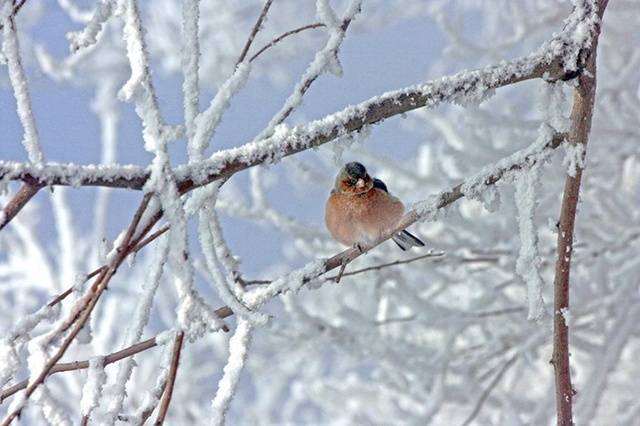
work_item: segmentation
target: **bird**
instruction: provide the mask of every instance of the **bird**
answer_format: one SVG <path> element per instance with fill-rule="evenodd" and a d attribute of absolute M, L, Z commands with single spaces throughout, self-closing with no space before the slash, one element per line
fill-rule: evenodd
<path fill-rule="evenodd" d="M 364 165 L 358 162 L 349 162 L 341 169 L 336 178 L 334 186 L 326 203 L 325 210 L 325 223 L 328 230 L 335 239 L 344 245 L 358 247 L 361 251 L 361 245 L 370 243 L 376 240 L 387 231 L 397 225 L 404 212 L 404 205 L 399 199 L 389 193 L 387 186 L 381 179 L 370 177 Z M 413 247 L 421 247 L 425 245 L 419 238 L 405 230 L 403 230 L 391 238 L 403 251 Z"/>

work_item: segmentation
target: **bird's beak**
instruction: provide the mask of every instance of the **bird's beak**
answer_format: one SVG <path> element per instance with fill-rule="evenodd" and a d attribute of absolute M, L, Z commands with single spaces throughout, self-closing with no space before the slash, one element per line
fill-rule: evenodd
<path fill-rule="evenodd" d="M 365 185 L 365 181 L 362 179 L 358 179 L 356 183 L 356 188 L 363 188 Z"/>

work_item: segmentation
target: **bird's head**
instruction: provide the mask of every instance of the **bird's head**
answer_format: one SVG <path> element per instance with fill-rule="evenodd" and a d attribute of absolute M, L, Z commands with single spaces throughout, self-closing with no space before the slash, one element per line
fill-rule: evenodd
<path fill-rule="evenodd" d="M 346 195 L 356 195 L 364 193 L 370 190 L 373 186 L 373 180 L 367 172 L 365 167 L 361 163 L 355 162 L 351 162 L 346 164 L 340 171 L 336 179 L 335 190 Z"/>

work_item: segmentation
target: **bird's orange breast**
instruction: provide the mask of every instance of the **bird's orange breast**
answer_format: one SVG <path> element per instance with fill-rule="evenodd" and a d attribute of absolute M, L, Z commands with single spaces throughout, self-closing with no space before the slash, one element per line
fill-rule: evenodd
<path fill-rule="evenodd" d="M 377 188 L 373 188 L 365 193 L 356 195 L 348 195 L 335 191 L 330 196 L 326 204 L 325 215 L 325 222 L 328 229 L 334 238 L 345 245 L 352 245 L 358 242 L 373 241 L 384 232 L 397 224 L 404 211 L 404 206 L 397 198 Z"/>

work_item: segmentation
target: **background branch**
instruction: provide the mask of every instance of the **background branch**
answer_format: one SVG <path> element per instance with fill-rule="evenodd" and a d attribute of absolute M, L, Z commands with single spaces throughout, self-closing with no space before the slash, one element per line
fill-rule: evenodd
<path fill-rule="evenodd" d="M 571 381 L 569 335 L 570 277 L 571 259 L 573 251 L 573 239 L 577 206 L 579 199 L 581 181 L 592 118 L 596 87 L 596 61 L 598 41 L 600 33 L 600 23 L 595 26 L 590 49 L 586 51 L 586 69 L 578 78 L 578 85 L 574 92 L 574 103 L 570 118 L 571 124 L 568 138 L 570 145 L 576 148 L 581 147 L 581 160 L 577 165 L 574 175 L 567 175 L 564 188 L 560 214 L 557 242 L 557 259 L 555 268 L 554 289 L 553 330 L 554 330 L 552 363 L 554 367 L 557 422 L 559 426 L 573 426 L 572 408 L 574 392 Z M 597 4 L 599 23 L 609 0 L 600 0 Z"/>

